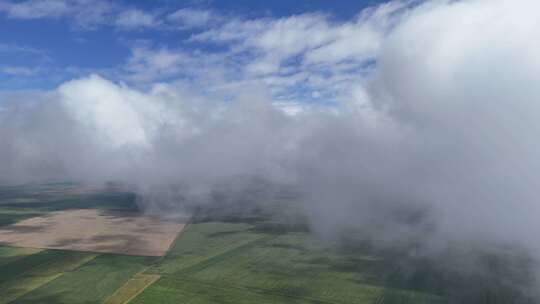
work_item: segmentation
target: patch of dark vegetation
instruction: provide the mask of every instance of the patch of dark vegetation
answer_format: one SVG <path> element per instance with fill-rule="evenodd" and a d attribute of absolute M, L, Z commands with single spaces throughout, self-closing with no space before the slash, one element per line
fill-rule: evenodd
<path fill-rule="evenodd" d="M 47 212 L 70 209 L 98 209 L 111 210 L 134 211 L 139 210 L 134 202 L 136 196 L 132 193 L 118 193 L 113 193 L 84 194 L 76 195 L 66 195 L 43 198 L 39 198 L 39 196 L 18 196 L 24 199 L 32 199 L 30 200 L 17 201 L 10 200 L 4 201 L 0 201 L 0 208 L 17 208 L 23 210 L 37 210 Z M 19 197 L 14 196 L 15 199 Z"/>
<path fill-rule="evenodd" d="M 319 264 L 328 265 L 331 263 L 331 259 L 329 257 L 325 256 L 318 256 L 320 257 L 315 257 L 310 259 L 306 261 L 307 263 L 316 265 Z"/>
<path fill-rule="evenodd" d="M 43 213 L 0 213 L 0 227 L 5 226 L 11 225 L 23 220 L 34 217 L 43 215 Z"/>
<path fill-rule="evenodd" d="M 244 230 L 236 230 L 234 231 L 222 231 L 209 234 L 208 237 L 213 238 L 220 238 L 225 236 L 232 235 L 240 233 L 245 232 Z"/>
<path fill-rule="evenodd" d="M 265 246 L 269 246 L 274 248 L 278 248 L 290 250 L 296 250 L 302 252 L 308 251 L 305 247 L 300 245 L 294 244 L 280 243 L 276 243 L 278 244 L 272 244 L 268 245 L 268 244 Z"/>
<path fill-rule="evenodd" d="M 9 280 L 31 269 L 40 265 L 45 265 L 56 259 L 60 259 L 63 257 L 68 256 L 72 253 L 62 251 L 50 250 L 46 250 L 27 256 L 23 258 L 10 263 L 4 265 L 0 267 L 0 284 Z"/>
<path fill-rule="evenodd" d="M 428 253 L 422 249 L 419 242 L 405 242 L 391 246 L 378 244 L 373 240 L 366 240 L 355 242 L 348 238 L 337 250 L 341 254 L 349 257 L 335 261 L 320 259 L 319 263 L 324 263 L 336 270 L 356 273 L 360 274 L 356 280 L 360 283 L 386 286 L 393 289 L 412 290 L 438 295 L 446 299 L 444 303 L 453 304 L 487 304 L 512 303 L 519 304 L 534 303 L 539 295 L 536 290 L 537 282 L 533 270 L 538 268 L 528 255 L 516 248 L 507 248 L 491 245 L 478 245 L 473 248 L 470 244 L 455 244 L 447 249 Z M 372 260 L 361 258 L 367 256 L 378 257 Z M 385 296 L 384 304 L 393 296 Z"/>
<path fill-rule="evenodd" d="M 309 296 L 309 294 L 308 289 L 297 286 L 280 286 L 270 289 L 266 290 L 271 293 L 275 293 L 281 295 L 289 297 L 296 297 L 300 298 L 304 297 Z"/>
<path fill-rule="evenodd" d="M 137 212 L 138 208 L 135 202 L 135 194 L 127 192 L 106 192 L 84 191 L 78 191 L 79 187 L 75 184 L 67 183 L 53 183 L 55 184 L 33 185 L 28 185 L 8 187 L 0 187 L 0 227 L 8 226 L 30 218 L 47 215 L 52 212 L 73 209 L 98 209 L 105 211 Z M 25 229 L 20 227 L 16 229 Z"/>
<path fill-rule="evenodd" d="M 259 233 L 274 235 L 279 235 L 294 232 L 299 232 L 306 233 L 311 231 L 310 225 L 306 216 L 297 211 L 298 207 L 294 200 L 285 200 L 279 193 L 265 201 L 250 200 L 248 196 L 233 202 L 230 198 L 220 202 L 217 200 L 214 202 L 198 206 L 193 210 L 194 216 L 191 223 L 219 222 L 226 223 L 236 223 L 247 224 L 252 226 L 248 231 Z"/>
<path fill-rule="evenodd" d="M 251 231 L 259 233 L 273 234 L 277 235 L 289 233 L 294 232 L 309 232 L 309 228 L 307 225 L 303 225 L 298 223 L 294 223 L 272 222 L 260 222 L 255 224 L 253 228 L 250 229 Z"/>

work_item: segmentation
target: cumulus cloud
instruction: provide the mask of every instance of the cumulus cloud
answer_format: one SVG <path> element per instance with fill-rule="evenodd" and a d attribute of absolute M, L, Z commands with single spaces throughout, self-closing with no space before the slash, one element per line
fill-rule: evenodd
<path fill-rule="evenodd" d="M 68 82 L 59 87 L 58 92 L 63 103 L 72 115 L 74 119 L 87 127 L 95 130 L 98 132 L 97 136 L 113 147 L 135 144 L 140 145 L 146 145 L 148 140 L 146 132 L 142 124 L 150 121 L 141 116 L 142 112 L 135 112 L 134 107 L 144 107 L 144 102 L 149 103 L 141 95 L 128 89 L 117 86 L 95 75 L 87 79 Z M 151 111 L 148 115 L 152 115 Z"/>

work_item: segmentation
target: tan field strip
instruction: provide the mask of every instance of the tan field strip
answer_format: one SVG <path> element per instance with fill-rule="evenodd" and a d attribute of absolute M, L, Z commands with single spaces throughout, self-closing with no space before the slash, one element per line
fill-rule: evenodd
<path fill-rule="evenodd" d="M 108 304 L 123 304 L 128 303 L 143 291 L 149 286 L 158 280 L 162 276 L 158 275 L 149 275 L 141 273 L 137 274 L 127 282 L 103 303 Z"/>
<path fill-rule="evenodd" d="M 187 220 L 167 219 L 162 217 L 143 215 L 133 212 L 117 212 L 87 209 L 54 212 L 44 216 L 27 219 L 11 225 L 0 228 L 0 243 L 7 245 L 22 247 L 56 249 L 145 256 L 163 256 L 167 251 L 177 236 L 184 228 Z"/>

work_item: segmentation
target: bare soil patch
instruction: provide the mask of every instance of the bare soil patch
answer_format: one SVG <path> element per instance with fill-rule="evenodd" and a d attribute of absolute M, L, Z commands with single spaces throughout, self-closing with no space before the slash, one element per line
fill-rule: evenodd
<path fill-rule="evenodd" d="M 8 226 L 0 227 L 0 243 L 13 246 L 25 247 L 84 251 L 146 256 L 164 256 L 175 238 L 183 229 L 187 220 L 169 219 L 157 216 L 142 215 L 134 212 L 119 212 L 87 209 L 83 210 L 69 210 L 50 213 L 45 216 L 30 218 Z"/>

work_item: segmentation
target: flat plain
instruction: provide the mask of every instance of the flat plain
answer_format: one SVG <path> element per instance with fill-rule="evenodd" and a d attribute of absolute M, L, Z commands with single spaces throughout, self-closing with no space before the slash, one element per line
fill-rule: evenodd
<path fill-rule="evenodd" d="M 229 212 L 198 212 L 163 257 L 136 256 L 121 254 L 0 246 L 0 303 L 148 303 L 233 304 L 254 303 L 343 304 L 347 303 L 386 304 L 458 303 L 463 304 L 520 304 L 531 303 L 520 287 L 507 282 L 525 282 L 529 281 L 528 264 L 521 259 L 505 253 L 486 253 L 485 260 L 492 272 L 486 276 L 474 276 L 439 267 L 438 262 L 413 255 L 414 247 L 398 244 L 390 248 L 380 249 L 374 242 L 350 241 L 360 238 L 361 232 L 351 232 L 348 240 L 330 242 L 319 238 L 300 220 L 290 221 L 292 200 L 285 200 L 268 204 L 250 204 L 248 208 L 233 209 Z M 137 210 L 133 195 L 128 193 L 99 191 L 86 192 L 69 183 L 6 188 L 0 189 L 0 228 L 19 224 L 36 217 L 52 217 L 60 211 L 100 213 L 133 212 Z"/>

